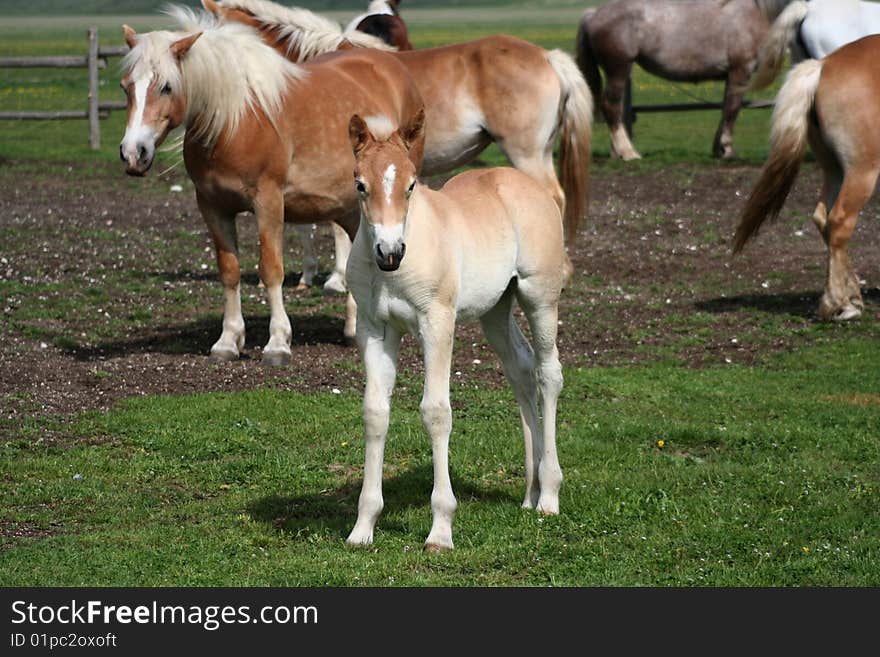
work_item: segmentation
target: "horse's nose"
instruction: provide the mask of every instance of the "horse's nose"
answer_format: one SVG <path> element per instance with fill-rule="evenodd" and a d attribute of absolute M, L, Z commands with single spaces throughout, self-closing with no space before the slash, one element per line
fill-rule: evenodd
<path fill-rule="evenodd" d="M 147 159 L 148 153 L 148 149 L 144 145 L 140 145 L 138 149 L 138 162 L 144 163 Z"/>
<path fill-rule="evenodd" d="M 386 245 L 384 251 L 381 244 L 376 244 L 376 258 L 377 264 L 382 271 L 394 271 L 398 269 L 406 252 L 406 244 L 400 241 L 390 247 Z"/>

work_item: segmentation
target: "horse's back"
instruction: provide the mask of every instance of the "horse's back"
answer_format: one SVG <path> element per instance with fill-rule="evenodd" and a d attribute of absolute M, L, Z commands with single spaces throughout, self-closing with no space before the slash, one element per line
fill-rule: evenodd
<path fill-rule="evenodd" d="M 818 2 L 814 0 L 809 3 L 807 13 L 800 28 L 800 37 L 810 57 L 819 59 L 827 56 L 839 48 L 864 36 L 880 32 L 880 5 L 872 2 L 841 2 L 837 0 Z"/>

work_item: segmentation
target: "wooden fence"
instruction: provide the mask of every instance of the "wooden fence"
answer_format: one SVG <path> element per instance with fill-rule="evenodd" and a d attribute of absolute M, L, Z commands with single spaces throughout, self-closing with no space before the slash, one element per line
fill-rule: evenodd
<path fill-rule="evenodd" d="M 127 46 L 99 48 L 97 28 L 89 28 L 88 33 L 88 50 L 86 56 L 5 57 L 0 57 L 0 68 L 88 68 L 88 89 L 87 108 L 83 111 L 30 111 L 0 112 L 0 119 L 33 120 L 88 119 L 89 124 L 89 145 L 94 150 L 100 149 L 100 120 L 108 117 L 110 110 L 126 108 L 126 101 L 99 102 L 99 70 L 106 68 L 108 58 L 123 56 L 128 52 Z"/>

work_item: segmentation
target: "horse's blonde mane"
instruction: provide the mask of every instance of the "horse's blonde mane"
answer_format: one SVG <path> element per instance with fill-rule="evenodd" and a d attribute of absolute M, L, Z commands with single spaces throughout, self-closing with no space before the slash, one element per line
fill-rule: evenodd
<path fill-rule="evenodd" d="M 285 59 L 263 41 L 251 27 L 236 23 L 221 24 L 208 14 L 197 14 L 188 8 L 172 7 L 165 12 L 177 20 L 181 28 L 180 32 L 158 31 L 139 35 L 135 47 L 126 55 L 123 64 L 135 78 L 152 72 L 160 86 L 168 84 L 175 93 L 184 93 L 187 101 L 184 122 L 190 135 L 208 146 L 213 145 L 224 130 L 235 132 L 246 113 L 260 107 L 273 123 L 282 108 L 283 95 L 290 81 L 304 78 L 307 71 Z M 200 36 L 182 59 L 179 67 L 170 47 L 175 41 L 200 31 Z"/>
<path fill-rule="evenodd" d="M 299 51 L 298 61 L 306 61 L 326 52 L 337 51 L 345 40 L 358 47 L 374 48 L 389 51 L 397 50 L 377 37 L 359 32 L 344 33 L 341 26 L 336 22 L 305 9 L 294 7 L 286 7 L 267 0 L 214 0 L 223 8 L 241 10 L 251 15 L 266 29 L 273 31 L 280 40 L 286 43 L 288 52 Z"/>

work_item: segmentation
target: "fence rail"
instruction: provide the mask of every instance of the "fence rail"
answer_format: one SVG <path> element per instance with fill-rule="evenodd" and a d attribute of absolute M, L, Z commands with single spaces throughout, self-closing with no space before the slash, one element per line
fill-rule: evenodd
<path fill-rule="evenodd" d="M 99 70 L 106 69 L 108 58 L 124 56 L 128 51 L 127 46 L 99 48 L 97 28 L 89 28 L 88 33 L 88 48 L 86 56 L 48 56 L 0 57 L 0 68 L 87 68 L 89 73 L 87 108 L 81 111 L 20 111 L 0 112 L 0 120 L 50 120 L 87 119 L 89 123 L 89 145 L 94 150 L 100 149 L 100 120 L 108 117 L 111 111 L 125 109 L 127 104 L 123 101 L 115 101 L 99 102 Z"/>

